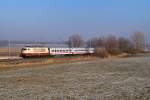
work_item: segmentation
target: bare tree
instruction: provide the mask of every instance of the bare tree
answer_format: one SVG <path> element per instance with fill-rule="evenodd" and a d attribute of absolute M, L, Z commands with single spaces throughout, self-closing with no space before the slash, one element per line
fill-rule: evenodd
<path fill-rule="evenodd" d="M 89 47 L 96 48 L 98 44 L 98 39 L 99 38 L 95 37 L 90 39 L 87 41 L 87 46 Z"/>
<path fill-rule="evenodd" d="M 97 43 L 98 47 L 105 48 L 105 46 L 106 38 L 104 37 L 100 37 L 98 40 L 98 45 Z"/>
<path fill-rule="evenodd" d="M 105 42 L 105 47 L 108 52 L 112 54 L 116 54 L 119 53 L 119 45 L 118 38 L 114 35 L 108 35 L 110 36 L 106 37 Z"/>
<path fill-rule="evenodd" d="M 88 47 L 99 48 L 104 47 L 105 38 L 104 37 L 100 37 L 100 38 L 95 37 L 93 38 L 92 38 L 87 41 L 87 45 Z"/>
<path fill-rule="evenodd" d="M 127 52 L 130 47 L 131 44 L 129 39 L 123 37 L 119 37 L 118 41 L 119 43 L 119 47 L 120 51 L 125 52 Z"/>
<path fill-rule="evenodd" d="M 145 48 L 145 34 L 142 32 L 136 32 L 132 34 L 131 37 L 132 42 L 133 46 L 134 49 L 139 50 L 144 50 Z"/>
<path fill-rule="evenodd" d="M 75 34 L 71 36 L 70 36 L 68 40 L 68 42 L 67 42 L 69 47 L 82 47 L 84 45 L 84 41 L 80 35 L 79 34 Z"/>

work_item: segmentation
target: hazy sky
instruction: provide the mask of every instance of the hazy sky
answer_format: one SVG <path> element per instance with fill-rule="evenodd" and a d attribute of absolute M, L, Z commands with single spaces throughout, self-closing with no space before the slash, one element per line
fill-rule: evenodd
<path fill-rule="evenodd" d="M 88 38 L 96 36 L 100 36 L 108 34 L 113 34 L 122 35 L 126 36 L 135 31 L 140 31 L 145 32 L 150 37 L 150 0 L 0 0 L 0 39 L 5 40 L 5 39 L 18 40 L 49 40 L 49 41 L 66 39 L 70 35 L 76 33 L 80 33 L 83 37 Z"/>

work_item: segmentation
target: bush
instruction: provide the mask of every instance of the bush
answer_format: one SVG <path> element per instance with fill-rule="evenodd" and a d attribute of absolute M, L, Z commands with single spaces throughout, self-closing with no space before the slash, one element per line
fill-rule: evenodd
<path fill-rule="evenodd" d="M 118 55 L 122 53 L 119 49 L 109 49 L 107 50 L 109 54 L 114 55 Z"/>
<path fill-rule="evenodd" d="M 141 49 L 139 49 L 131 48 L 127 50 L 127 53 L 134 54 L 141 53 L 145 53 L 145 51 Z"/>
<path fill-rule="evenodd" d="M 102 58 L 106 58 L 109 57 L 109 54 L 105 48 L 96 48 L 95 51 L 95 55 Z"/>

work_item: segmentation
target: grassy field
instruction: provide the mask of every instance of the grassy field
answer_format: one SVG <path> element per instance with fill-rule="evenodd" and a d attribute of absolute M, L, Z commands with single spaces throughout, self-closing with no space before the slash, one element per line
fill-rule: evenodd
<path fill-rule="evenodd" d="M 0 70 L 0 100 L 51 100 L 62 100 L 64 97 L 64 100 L 149 100 L 150 98 L 150 57 L 132 57 L 130 58 L 108 59 L 98 59 L 90 61 L 84 61 L 65 63 L 60 64 L 38 65 L 33 65 L 30 67 L 15 68 L 7 70 Z"/>

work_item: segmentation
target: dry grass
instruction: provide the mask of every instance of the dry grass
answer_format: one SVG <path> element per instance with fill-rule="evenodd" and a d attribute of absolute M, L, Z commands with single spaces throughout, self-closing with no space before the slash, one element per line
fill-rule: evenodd
<path fill-rule="evenodd" d="M 15 48 L 10 48 L 10 55 L 13 56 L 19 56 L 20 54 L 21 49 L 19 48 L 17 48 L 13 47 Z M 0 48 L 0 56 L 8 56 L 9 55 L 8 51 L 9 53 L 9 49 L 6 47 L 2 47 L 4 48 Z"/>
<path fill-rule="evenodd" d="M 72 57 L 58 58 L 42 58 L 44 59 L 40 58 L 39 59 L 33 58 L 18 60 L 5 60 L 0 62 L 0 68 L 1 70 L 7 68 L 20 67 L 35 66 L 53 64 L 66 63 L 71 62 L 84 61 L 95 60 L 96 58 L 97 57 L 89 56 L 80 56 L 76 57 Z"/>
<path fill-rule="evenodd" d="M 110 54 L 109 54 L 105 48 L 96 48 L 95 51 L 95 55 L 102 58 L 108 58 Z"/>

